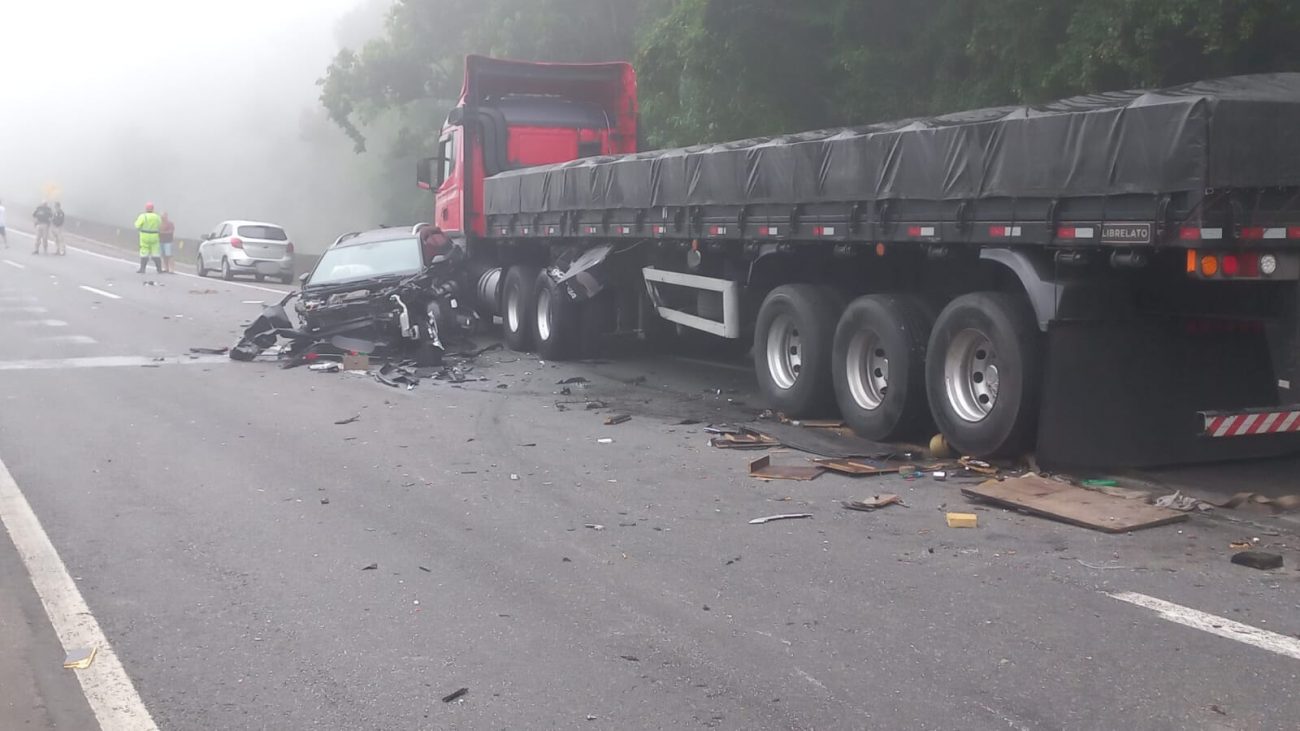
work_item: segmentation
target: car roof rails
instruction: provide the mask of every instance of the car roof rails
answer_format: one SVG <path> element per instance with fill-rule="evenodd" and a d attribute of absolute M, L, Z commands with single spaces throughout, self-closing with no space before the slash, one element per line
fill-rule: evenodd
<path fill-rule="evenodd" d="M 331 246 L 331 248 L 338 245 L 342 242 L 360 235 L 361 232 L 357 232 L 353 231 L 339 236 Z"/>

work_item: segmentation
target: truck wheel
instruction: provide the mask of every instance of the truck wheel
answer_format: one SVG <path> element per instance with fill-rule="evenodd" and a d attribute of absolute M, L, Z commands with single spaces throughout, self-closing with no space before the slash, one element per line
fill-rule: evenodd
<path fill-rule="evenodd" d="M 531 350 L 533 322 L 535 315 L 536 296 L 535 287 L 539 272 L 538 268 L 522 264 L 511 266 L 507 272 L 501 290 L 501 308 L 505 341 L 508 347 L 516 352 L 527 352 Z"/>
<path fill-rule="evenodd" d="M 939 316 L 930 337 L 926 370 L 927 389 L 933 418 L 951 446 L 961 454 L 980 457 L 1017 456 L 1032 446 L 1036 424 L 1042 372 L 1042 343 L 1034 315 L 1023 298 L 1004 293 L 988 292 L 964 295 L 952 301 Z"/>
<path fill-rule="evenodd" d="M 547 360 L 565 360 L 574 357 L 580 325 L 580 309 L 578 304 L 569 299 L 562 288 L 554 283 L 546 272 L 538 272 L 534 287 L 536 297 L 531 335 L 540 356 Z"/>
<path fill-rule="evenodd" d="M 754 359 L 759 388 L 768 406 L 791 417 L 823 416 L 833 408 L 834 400 L 830 363 L 831 349 L 838 312 L 834 298 L 827 289 L 813 285 L 797 284 L 778 287 L 767 296 L 760 309 L 755 331 Z"/>
<path fill-rule="evenodd" d="M 887 441 L 921 435 L 930 420 L 925 390 L 925 355 L 933 320 L 933 314 L 916 298 L 897 295 L 872 295 L 858 298 L 848 305 L 836 329 L 832 353 L 833 383 L 841 415 L 856 432 L 869 439 Z"/>

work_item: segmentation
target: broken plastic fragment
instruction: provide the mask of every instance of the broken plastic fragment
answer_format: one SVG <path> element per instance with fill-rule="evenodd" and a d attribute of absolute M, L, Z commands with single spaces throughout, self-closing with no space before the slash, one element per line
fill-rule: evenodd
<path fill-rule="evenodd" d="M 87 669 L 93 662 L 97 653 L 97 647 L 93 647 L 86 648 L 75 648 L 68 651 L 65 657 L 64 666 L 65 669 Z"/>

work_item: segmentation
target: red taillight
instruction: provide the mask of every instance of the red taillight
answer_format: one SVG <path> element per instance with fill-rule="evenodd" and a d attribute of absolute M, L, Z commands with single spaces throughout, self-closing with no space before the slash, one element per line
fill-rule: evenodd
<path fill-rule="evenodd" d="M 293 254 L 295 250 L 293 242 L 288 242 L 286 246 L 286 250 L 288 254 Z"/>
<path fill-rule="evenodd" d="M 244 247 L 242 240 L 238 238 L 233 238 L 229 241 L 232 247 L 238 249 L 243 249 Z"/>
<path fill-rule="evenodd" d="M 1236 255 L 1229 254 L 1222 256 L 1220 268 L 1224 276 L 1232 277 L 1237 276 L 1240 270 L 1240 262 Z"/>
<path fill-rule="evenodd" d="M 1201 231 L 1199 227 L 1184 227 L 1180 229 L 1179 236 L 1181 240 L 1188 241 L 1196 241 L 1201 239 Z"/>
<path fill-rule="evenodd" d="M 1300 239 L 1300 227 L 1289 227 L 1288 229 L 1287 238 L 1292 239 Z"/>
<path fill-rule="evenodd" d="M 1261 273 L 1260 268 L 1260 256 L 1250 254 L 1240 255 L 1241 269 L 1242 275 L 1246 277 L 1259 277 Z"/>
<path fill-rule="evenodd" d="M 1243 240 L 1262 240 L 1265 236 L 1265 229 L 1261 227 L 1245 227 L 1240 230 L 1239 238 Z"/>

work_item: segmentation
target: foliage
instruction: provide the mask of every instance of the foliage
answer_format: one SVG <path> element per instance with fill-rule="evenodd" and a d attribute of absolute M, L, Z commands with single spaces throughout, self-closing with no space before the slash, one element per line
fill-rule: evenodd
<path fill-rule="evenodd" d="M 650 146 L 680 145 L 932 114 L 980 106 L 1035 102 L 1106 89 L 1167 85 L 1227 74 L 1300 69 L 1300 2 L 1293 0 L 783 0 L 395 0 L 381 34 L 355 50 L 341 50 L 321 82 L 321 100 L 330 117 L 364 149 L 363 128 L 394 112 L 401 120 L 392 136 L 412 147 L 428 146 L 459 90 L 464 54 L 479 53 L 530 60 L 587 61 L 635 58 L 641 81 L 643 128 Z"/>

